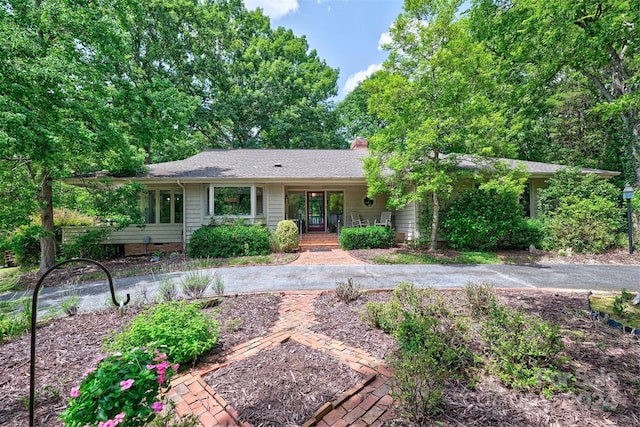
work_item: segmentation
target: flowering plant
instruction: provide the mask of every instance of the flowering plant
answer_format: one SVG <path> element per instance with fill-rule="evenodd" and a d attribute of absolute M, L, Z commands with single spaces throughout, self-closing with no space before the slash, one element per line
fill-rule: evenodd
<path fill-rule="evenodd" d="M 163 405 L 159 395 L 161 387 L 165 386 L 180 366 L 168 363 L 166 354 L 156 350 L 150 351 L 143 348 L 136 348 L 126 353 L 113 355 L 101 360 L 95 370 L 89 373 L 79 385 L 71 389 L 69 405 L 60 416 L 68 427 L 98 426 L 96 427 L 137 426 L 144 425 L 154 419 L 157 413 L 163 410 Z"/>

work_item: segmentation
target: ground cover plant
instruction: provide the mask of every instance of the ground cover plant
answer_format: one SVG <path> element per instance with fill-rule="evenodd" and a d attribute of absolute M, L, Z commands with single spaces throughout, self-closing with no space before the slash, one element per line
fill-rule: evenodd
<path fill-rule="evenodd" d="M 415 312 L 399 333 L 386 333 L 362 319 L 362 314 L 370 304 L 388 305 L 394 299 L 391 292 L 366 292 L 348 303 L 340 300 L 334 292 L 327 292 L 314 300 L 316 323 L 312 329 L 391 363 L 390 355 L 404 351 L 395 336 L 402 336 L 408 350 L 429 333 L 441 337 L 430 356 L 446 360 L 445 381 L 439 382 L 440 396 L 433 400 L 436 409 L 426 422 L 446 426 L 504 426 L 575 425 L 594 426 L 611 425 L 640 426 L 638 399 L 640 395 L 640 346 L 637 339 L 592 319 L 587 309 L 587 294 L 528 290 L 492 290 L 478 283 L 475 288 L 456 291 L 432 291 L 425 295 L 406 287 L 396 306 L 405 308 L 412 301 L 421 301 L 432 308 Z M 66 405 L 71 388 L 79 384 L 100 354 L 103 337 L 131 322 L 141 309 L 128 309 L 122 318 L 113 310 L 89 313 L 54 320 L 38 329 L 37 382 L 37 426 L 60 426 L 62 422 L 57 417 Z M 490 302 L 494 296 L 497 306 L 548 322 L 551 328 L 557 326 L 564 346 L 552 359 L 559 361 L 560 375 L 555 383 L 568 386 L 565 392 L 554 391 L 546 396 L 542 391 L 525 391 L 504 383 L 491 365 L 477 362 L 477 355 L 486 360 L 489 347 L 481 338 L 481 321 L 466 322 L 465 317 L 481 318 L 492 316 Z M 200 310 L 204 315 L 216 319 L 220 326 L 219 340 L 215 348 L 201 357 L 202 363 L 217 361 L 218 352 L 267 333 L 278 318 L 277 308 L 282 296 L 266 294 L 223 297 L 220 305 Z M 21 336 L 0 346 L 0 369 L 6 374 L 0 381 L 0 425 L 11 427 L 25 425 L 27 414 L 24 404 L 28 391 L 28 336 Z M 238 390 L 273 377 L 260 358 L 250 358 L 242 368 L 253 375 L 239 375 Z M 427 358 L 414 362 L 405 357 L 412 364 L 406 369 L 405 382 L 424 377 L 413 374 L 425 368 L 434 369 Z M 423 426 L 398 409 L 395 420 L 387 425 Z M 313 353 L 297 346 L 294 353 L 303 361 Z M 468 351 L 476 355 L 473 359 L 467 358 Z M 401 325 L 406 318 L 399 316 Z"/>

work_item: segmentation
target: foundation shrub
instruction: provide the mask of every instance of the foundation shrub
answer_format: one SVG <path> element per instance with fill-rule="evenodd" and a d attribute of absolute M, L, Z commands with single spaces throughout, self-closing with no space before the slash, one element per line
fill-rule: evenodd
<path fill-rule="evenodd" d="M 278 222 L 278 223 L 273 236 L 274 244 L 275 249 L 280 252 L 291 252 L 297 250 L 299 246 L 299 231 L 297 226 L 292 220 L 285 220 Z"/>
<path fill-rule="evenodd" d="M 197 230 L 192 234 L 189 244 L 189 256 L 192 258 L 226 258 L 242 256 L 268 255 L 271 251 L 269 230 L 265 227 L 258 225 L 221 225 L 219 226 L 206 226 Z"/>
<path fill-rule="evenodd" d="M 340 244 L 343 249 L 347 250 L 364 249 L 389 248 L 394 244 L 396 235 L 395 230 L 389 227 L 369 226 L 371 227 L 353 228 L 345 228 L 341 230 L 340 237 Z"/>
<path fill-rule="evenodd" d="M 561 170 L 548 179 L 546 188 L 541 191 L 538 206 L 538 216 L 546 234 L 542 245 L 545 249 L 556 250 L 571 248 L 573 252 L 599 253 L 617 245 L 619 235 L 624 232 L 624 216 L 620 204 L 620 191 L 613 183 L 594 174 L 582 174 L 578 168 Z"/>
<path fill-rule="evenodd" d="M 449 246 L 455 249 L 464 250 L 523 249 L 532 244 L 537 245 L 542 237 L 535 227 L 527 222 L 523 216 L 524 208 L 520 203 L 516 192 L 500 192 L 492 188 L 488 189 L 480 188 L 463 192 L 459 197 L 452 201 L 444 216 L 442 227 Z"/>
<path fill-rule="evenodd" d="M 208 351 L 218 342 L 219 332 L 219 326 L 216 320 L 202 313 L 200 304 L 181 301 L 172 301 L 149 307 L 133 318 L 131 322 L 124 327 L 122 332 L 116 335 L 105 347 L 110 350 L 124 352 L 137 347 L 164 346 L 169 359 L 180 364 L 194 361 L 201 355 Z"/>

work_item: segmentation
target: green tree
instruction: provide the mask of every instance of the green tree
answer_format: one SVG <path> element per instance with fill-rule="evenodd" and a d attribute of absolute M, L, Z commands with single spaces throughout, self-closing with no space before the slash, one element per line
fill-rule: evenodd
<path fill-rule="evenodd" d="M 42 228 L 40 269 L 44 270 L 54 264 L 55 256 L 52 183 L 57 179 L 72 173 L 82 173 L 115 164 L 133 166 L 129 160 L 130 146 L 114 124 L 114 111 L 110 101 L 114 89 L 108 78 L 113 74 L 113 61 L 123 54 L 122 34 L 114 17 L 124 10 L 121 4 L 104 1 L 81 3 L 59 0 L 6 2 L 0 9 L 0 36 L 5 41 L 0 46 L 0 173 L 5 178 L 10 174 L 23 179 L 19 184 L 5 179 L 0 181 L 2 193 L 19 194 L 18 187 L 25 192 L 19 195 L 20 212 L 10 212 L 17 217 L 3 217 L 3 228 L 25 222 L 28 213 L 39 212 Z"/>
<path fill-rule="evenodd" d="M 574 73 L 579 73 L 584 80 L 572 79 L 593 93 L 596 102 L 589 102 L 587 111 L 598 116 L 605 130 L 609 121 L 616 119 L 620 121 L 622 133 L 616 138 L 621 147 L 610 151 L 612 156 L 623 156 L 625 178 L 636 182 L 640 181 L 640 169 L 638 165 L 638 150 L 639 136 L 638 109 L 639 95 L 637 81 L 640 66 L 638 40 L 640 13 L 637 3 L 624 0 L 600 1 L 561 1 L 514 0 L 507 2 L 496 0 L 474 0 L 472 4 L 471 17 L 474 34 L 502 59 L 505 66 L 501 71 L 508 74 L 513 82 L 548 97 L 547 89 Z M 529 98 L 522 91 L 517 91 L 521 108 L 529 108 L 523 105 Z M 564 129 L 570 135 L 573 129 Z"/>
<path fill-rule="evenodd" d="M 501 138 L 503 118 L 488 95 L 497 90 L 495 80 L 491 72 L 492 56 L 471 39 L 466 18 L 457 19 L 456 14 L 463 1 L 406 1 L 404 13 L 397 18 L 391 29 L 392 39 L 390 56 L 385 65 L 385 70 L 373 79 L 364 82 L 364 89 L 370 93 L 369 109 L 387 125 L 371 138 L 369 158 L 364 161 L 370 195 L 384 192 L 389 194 L 389 207 L 398 208 L 415 201 L 429 201 L 432 206 L 430 250 L 436 249 L 441 199 L 449 197 L 458 174 L 459 154 L 479 154 L 484 156 L 513 155 L 513 147 L 504 144 Z"/>
<path fill-rule="evenodd" d="M 364 85 L 360 84 L 351 92 L 337 105 L 336 110 L 340 126 L 338 131 L 340 135 L 348 144 L 358 137 L 363 137 L 368 138 L 373 135 L 385 126 L 384 120 L 379 119 L 369 112 L 368 106 L 369 100 L 371 94 L 367 91 Z M 369 77 L 369 81 L 375 79 L 375 75 Z"/>
<path fill-rule="evenodd" d="M 193 43 L 189 61 L 187 61 L 190 90 L 202 98 L 202 102 L 196 112 L 193 126 L 198 132 L 197 138 L 210 147 L 233 148 L 273 147 L 278 148 L 324 148 L 345 145 L 336 134 L 338 124 L 329 99 L 337 93 L 337 72 L 320 59 L 315 50 L 310 50 L 305 37 L 295 37 L 292 31 L 284 28 L 271 29 L 269 19 L 259 11 L 247 11 L 240 0 L 230 0 L 219 2 L 206 2 L 198 7 L 197 21 L 194 25 L 197 36 Z"/>

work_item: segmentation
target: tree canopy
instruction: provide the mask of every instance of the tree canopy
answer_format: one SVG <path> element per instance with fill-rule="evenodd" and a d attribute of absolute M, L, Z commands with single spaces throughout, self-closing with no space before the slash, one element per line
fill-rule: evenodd
<path fill-rule="evenodd" d="M 516 150 L 501 138 L 503 118 L 489 96 L 497 89 L 492 72 L 492 57 L 481 44 L 472 40 L 468 28 L 468 20 L 455 16 L 461 1 L 405 2 L 405 12 L 396 19 L 391 30 L 392 39 L 390 55 L 384 70 L 365 82 L 362 87 L 370 94 L 369 109 L 378 119 L 384 120 L 385 126 L 370 138 L 370 158 L 364 160 L 370 194 L 388 193 L 391 207 L 401 207 L 411 202 L 431 200 L 433 209 L 430 243 L 431 250 L 436 248 L 439 218 L 440 198 L 449 196 L 457 177 L 458 154 L 477 154 L 482 156 L 513 155 Z"/>
<path fill-rule="evenodd" d="M 205 148 L 269 147 L 286 148 L 336 147 L 346 145 L 336 134 L 338 123 L 329 98 L 336 94 L 337 71 L 326 65 L 308 45 L 304 37 L 295 37 L 290 30 L 270 28 L 270 21 L 260 11 L 248 12 L 240 0 L 220 0 L 172 2 L 164 0 L 143 1 L 103 0 L 81 3 L 70 0 L 7 0 L 0 8 L 0 36 L 6 41 L 0 45 L 0 193 L 5 201 L 16 197 L 16 202 L 0 209 L 0 222 L 4 233 L 23 223 L 38 210 L 43 225 L 41 270 L 52 265 L 56 256 L 53 234 L 53 183 L 64 177 L 102 170 L 121 175 L 135 174 L 146 163 L 182 159 Z"/>

